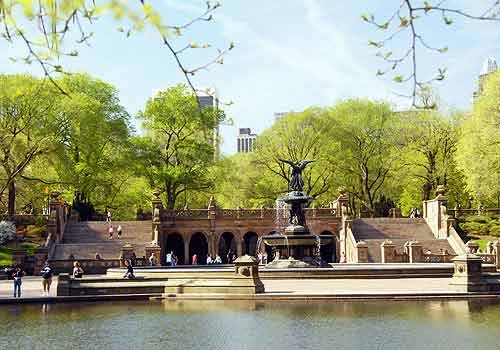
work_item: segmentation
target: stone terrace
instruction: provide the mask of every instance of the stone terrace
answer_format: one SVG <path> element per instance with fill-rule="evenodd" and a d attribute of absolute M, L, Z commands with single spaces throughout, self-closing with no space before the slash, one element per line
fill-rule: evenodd
<path fill-rule="evenodd" d="M 66 260 L 71 254 L 78 259 L 94 259 L 96 253 L 99 253 L 103 259 L 117 259 L 120 254 L 121 248 L 124 244 L 128 243 L 133 246 L 137 256 L 140 257 L 145 255 L 144 247 L 151 243 L 151 230 L 152 225 L 151 221 L 117 221 L 112 223 L 115 229 L 115 233 L 112 240 L 108 239 L 108 230 L 109 224 L 106 222 L 86 222 L 68 223 L 65 230 L 63 242 L 56 246 L 53 260 Z M 117 238 L 116 229 L 118 225 L 122 225 L 123 233 L 121 240 Z"/>
<path fill-rule="evenodd" d="M 451 254 L 456 254 L 446 239 L 436 239 L 424 219 L 420 218 L 366 218 L 354 220 L 352 231 L 356 241 L 365 241 L 368 246 L 368 256 L 369 262 L 381 262 L 381 250 L 380 246 L 386 239 L 391 241 L 401 250 L 405 242 L 410 241 L 417 241 L 421 243 L 424 251 L 430 250 L 434 254 L 438 254 L 441 249 L 446 250 Z"/>

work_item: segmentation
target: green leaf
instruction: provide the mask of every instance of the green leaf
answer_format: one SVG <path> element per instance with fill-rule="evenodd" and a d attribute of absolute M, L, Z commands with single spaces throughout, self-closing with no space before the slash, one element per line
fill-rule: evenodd
<path fill-rule="evenodd" d="M 444 16 L 443 16 L 443 19 L 446 25 L 450 25 L 454 22 L 453 21 L 451 18 Z"/>
<path fill-rule="evenodd" d="M 446 53 L 448 51 L 448 47 L 444 47 L 437 50 L 441 53 Z"/>
<path fill-rule="evenodd" d="M 403 16 L 404 17 L 400 17 L 400 27 L 407 27 L 409 23 L 409 22 L 407 18 Z"/>
<path fill-rule="evenodd" d="M 394 81 L 398 83 L 402 83 L 403 81 L 403 76 L 399 75 L 400 76 L 396 76 L 393 78 L 393 82 Z"/>
<path fill-rule="evenodd" d="M 432 9 L 432 5 L 427 1 L 424 1 L 424 9 L 425 13 L 426 13 Z"/>

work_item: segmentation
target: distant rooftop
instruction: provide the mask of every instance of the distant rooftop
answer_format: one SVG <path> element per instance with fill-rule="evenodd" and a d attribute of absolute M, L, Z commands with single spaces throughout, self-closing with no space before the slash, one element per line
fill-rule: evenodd
<path fill-rule="evenodd" d="M 491 73 L 496 72 L 498 68 L 497 63 L 494 57 L 488 57 L 484 62 L 481 69 L 480 73 L 481 77 L 483 75 L 487 75 Z"/>

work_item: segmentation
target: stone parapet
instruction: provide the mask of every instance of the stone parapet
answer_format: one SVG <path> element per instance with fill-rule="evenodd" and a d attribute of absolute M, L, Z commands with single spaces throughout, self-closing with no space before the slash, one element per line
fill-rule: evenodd
<path fill-rule="evenodd" d="M 468 253 L 469 254 L 460 255 L 453 259 L 454 267 L 454 272 L 452 280 L 450 284 L 456 291 L 465 292 L 480 292 L 487 291 L 487 284 L 482 279 L 482 259 L 478 256 Z"/>

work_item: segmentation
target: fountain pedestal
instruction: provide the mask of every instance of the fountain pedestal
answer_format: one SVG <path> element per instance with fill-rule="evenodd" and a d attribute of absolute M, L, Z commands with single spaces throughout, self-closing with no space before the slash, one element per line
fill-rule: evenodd
<path fill-rule="evenodd" d="M 311 234 L 308 228 L 304 212 L 304 207 L 312 201 L 312 197 L 307 196 L 304 192 L 298 191 L 291 191 L 282 200 L 289 205 L 289 224 L 282 233 L 275 235 L 262 236 L 262 240 L 266 244 L 274 249 L 279 257 L 275 259 L 266 266 L 268 268 L 298 268 L 307 267 L 330 266 L 321 260 L 320 249 L 322 245 L 330 244 L 333 238 L 329 235 L 315 235 Z"/>

